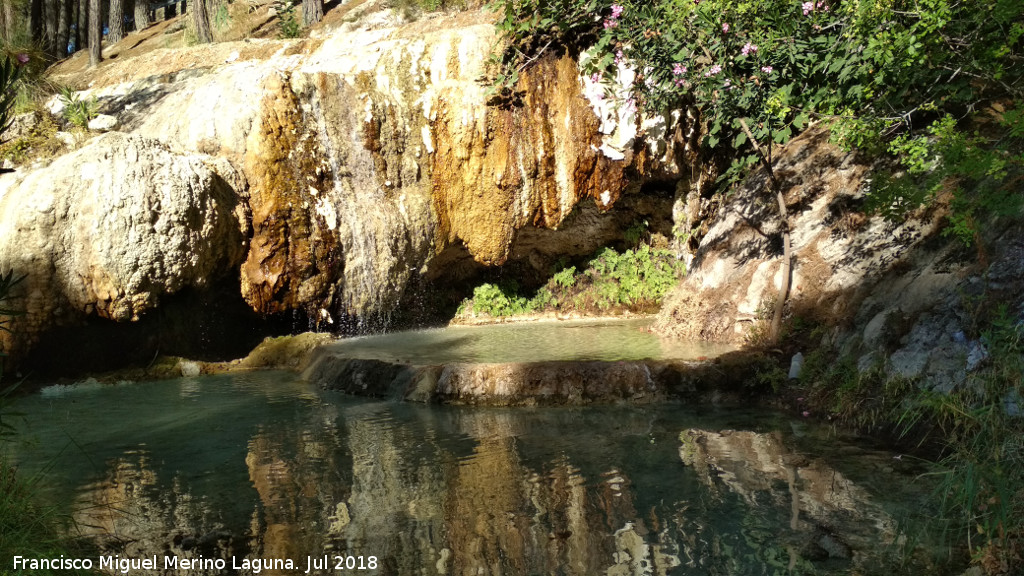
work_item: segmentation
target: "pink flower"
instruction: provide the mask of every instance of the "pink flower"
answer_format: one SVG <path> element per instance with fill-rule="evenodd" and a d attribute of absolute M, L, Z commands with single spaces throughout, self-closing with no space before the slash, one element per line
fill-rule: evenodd
<path fill-rule="evenodd" d="M 802 402 L 806 399 L 802 397 L 798 397 L 796 400 L 798 401 L 796 402 Z"/>
<path fill-rule="evenodd" d="M 727 23 L 723 23 L 722 26 L 722 32 L 724 33 L 728 33 L 730 28 L 730 25 Z"/>
<path fill-rule="evenodd" d="M 682 78 L 677 78 L 673 80 L 675 84 L 678 87 L 686 86 L 687 84 L 686 80 Z"/>
<path fill-rule="evenodd" d="M 24 65 L 28 63 L 30 59 L 29 55 L 25 53 L 19 53 L 16 57 L 16 59 L 20 65 Z"/>
<path fill-rule="evenodd" d="M 602 80 L 602 75 L 598 72 L 594 72 L 590 77 L 591 82 L 594 83 L 598 83 Z"/>
<path fill-rule="evenodd" d="M 617 65 L 621 64 L 624 60 L 624 56 L 622 50 L 617 50 L 615 56 L 615 60 L 614 60 Z"/>
<path fill-rule="evenodd" d="M 612 12 L 611 19 L 617 19 L 620 17 L 624 10 L 622 6 L 617 4 L 612 4 L 611 8 Z"/>
<path fill-rule="evenodd" d="M 758 52 L 758 47 L 749 42 L 747 42 L 743 47 L 741 51 L 744 56 Z"/>
<path fill-rule="evenodd" d="M 723 85 L 723 86 L 727 88 L 731 86 L 731 80 L 726 79 Z"/>
<path fill-rule="evenodd" d="M 722 67 L 719 65 L 713 65 L 709 70 L 705 72 L 704 77 L 708 77 L 716 75 L 722 71 Z"/>
<path fill-rule="evenodd" d="M 814 10 L 814 2 L 803 2 L 802 6 L 803 12 L 805 16 L 807 15 Z"/>
<path fill-rule="evenodd" d="M 613 19 L 605 19 L 603 25 L 606 30 L 609 29 L 616 28 L 618 25 L 618 21 Z"/>
<path fill-rule="evenodd" d="M 673 67 L 673 74 L 677 76 L 682 75 L 687 73 L 688 69 L 687 67 L 680 63 L 675 63 Z"/>
<path fill-rule="evenodd" d="M 810 416 L 810 412 L 808 411 L 803 411 L 802 413 L 803 417 L 808 417 Z"/>
<path fill-rule="evenodd" d="M 829 8 L 827 4 L 823 0 L 819 0 L 816 5 L 816 9 L 817 8 L 824 12 L 828 12 Z"/>
<path fill-rule="evenodd" d="M 772 66 L 763 66 L 760 71 L 770 74 L 774 71 Z M 801 398 L 797 400 L 804 400 Z"/>

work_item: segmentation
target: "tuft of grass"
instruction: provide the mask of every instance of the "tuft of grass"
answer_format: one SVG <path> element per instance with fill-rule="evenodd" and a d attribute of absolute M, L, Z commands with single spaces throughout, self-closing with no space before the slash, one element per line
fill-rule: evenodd
<path fill-rule="evenodd" d="M 933 473 L 941 478 L 937 498 L 951 533 L 964 536 L 976 562 L 988 574 L 1015 574 L 1024 568 L 1024 322 L 1016 321 L 1002 305 L 990 318 L 981 336 L 990 357 L 981 369 L 968 375 L 966 382 L 947 394 L 923 390 L 908 398 L 898 420 L 905 434 L 922 426 L 930 426 L 941 440 L 945 450 Z"/>
<path fill-rule="evenodd" d="M 24 480 L 10 463 L 0 457 L 0 576 L 31 573 L 40 576 L 63 574 L 92 574 L 92 572 L 79 570 L 52 570 L 12 571 L 14 555 L 30 558 L 76 558 L 93 556 L 81 542 L 70 540 L 67 535 L 73 521 L 56 506 L 42 504 L 38 496 L 38 479 Z"/>

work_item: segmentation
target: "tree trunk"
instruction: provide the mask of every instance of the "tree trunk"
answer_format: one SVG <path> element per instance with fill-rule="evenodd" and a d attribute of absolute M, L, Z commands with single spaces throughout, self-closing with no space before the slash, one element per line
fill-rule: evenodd
<path fill-rule="evenodd" d="M 163 20 L 168 20 L 177 16 L 177 4 L 171 4 L 164 8 Z"/>
<path fill-rule="evenodd" d="M 122 40 L 124 36 L 124 5 L 123 0 L 109 0 L 108 30 L 108 42 L 113 43 Z"/>
<path fill-rule="evenodd" d="M 28 28 L 31 40 L 37 42 L 41 42 L 43 38 L 43 0 L 30 0 L 28 12 Z"/>
<path fill-rule="evenodd" d="M 769 339 L 772 344 L 776 343 L 780 335 L 784 307 L 789 294 L 792 256 L 791 251 L 791 239 L 788 221 L 788 213 L 781 187 L 775 175 L 772 164 L 770 150 L 766 154 L 757 141 L 749 127 L 744 119 L 739 119 L 740 125 L 755 149 L 760 162 L 767 172 L 771 188 L 777 203 L 780 221 L 780 229 L 783 239 L 782 279 L 769 330 Z"/>
<path fill-rule="evenodd" d="M 85 50 L 88 44 L 89 7 L 90 0 L 76 0 L 78 6 L 78 10 L 76 30 L 76 50 Z"/>
<path fill-rule="evenodd" d="M 43 50 L 49 57 L 55 59 L 60 56 L 57 44 L 57 32 L 59 20 L 59 0 L 44 0 L 44 16 L 45 26 L 43 42 Z"/>
<path fill-rule="evenodd" d="M 5 25 L 4 34 L 8 42 L 13 41 L 17 32 L 16 27 L 18 23 L 16 14 L 18 13 L 14 6 L 14 0 L 4 0 L 3 6 Z"/>
<path fill-rule="evenodd" d="M 149 2 L 148 0 L 135 0 L 134 9 L 135 27 L 137 31 L 142 31 L 150 25 Z"/>
<path fill-rule="evenodd" d="M 67 57 L 70 31 L 70 23 L 72 16 L 71 12 L 73 3 L 72 0 L 58 0 L 59 15 L 56 44 L 61 59 Z"/>
<path fill-rule="evenodd" d="M 213 40 L 209 22 L 207 0 L 194 0 L 192 8 L 193 18 L 196 30 L 197 40 L 200 43 L 209 43 Z"/>
<path fill-rule="evenodd" d="M 322 20 L 324 7 L 323 4 L 323 0 L 303 0 L 303 23 L 304 27 L 308 27 Z"/>
<path fill-rule="evenodd" d="M 102 59 L 101 48 L 102 34 L 101 7 L 100 0 L 89 0 L 89 15 L 88 38 L 90 67 L 94 67 L 98 65 Z"/>

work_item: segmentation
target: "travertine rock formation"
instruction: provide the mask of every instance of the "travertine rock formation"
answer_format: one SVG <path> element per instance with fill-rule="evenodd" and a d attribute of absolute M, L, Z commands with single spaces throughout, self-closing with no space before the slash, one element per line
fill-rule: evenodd
<path fill-rule="evenodd" d="M 17 288 L 18 305 L 25 314 L 14 319 L 13 334 L 0 333 L 5 350 L 18 353 L 44 329 L 86 313 L 118 321 L 131 321 L 158 305 L 162 297 L 189 287 L 201 287 L 239 264 L 244 253 L 243 218 L 233 189 L 204 156 L 174 154 L 158 141 L 114 132 L 96 139 L 80 149 L 57 159 L 43 169 L 19 172 L 0 177 L 0 267 L 25 278 Z M 215 168 L 231 176 L 225 166 Z"/>

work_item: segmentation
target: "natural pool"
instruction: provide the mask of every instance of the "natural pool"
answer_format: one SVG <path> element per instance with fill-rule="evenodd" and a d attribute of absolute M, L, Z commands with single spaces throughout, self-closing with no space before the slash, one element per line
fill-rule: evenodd
<path fill-rule="evenodd" d="M 336 354 L 349 358 L 369 359 L 410 364 L 442 364 L 464 362 L 486 363 L 491 362 L 538 362 L 562 360 L 598 361 L 663 360 L 695 360 L 702 357 L 711 357 L 732 350 L 734 346 L 707 342 L 687 342 L 662 339 L 649 330 L 652 318 L 638 318 L 626 320 L 589 320 L 545 321 L 477 326 L 462 326 L 398 332 L 386 334 L 343 339 L 326 347 Z"/>
<path fill-rule="evenodd" d="M 164 558 L 225 560 L 225 569 L 176 571 L 180 574 L 254 573 L 259 561 L 292 559 L 292 570 L 261 569 L 261 574 L 303 574 L 312 563 L 313 573 L 422 574 L 940 574 L 922 545 L 924 489 L 913 480 L 917 471 L 908 459 L 836 438 L 829 431 L 785 415 L 731 409 L 700 411 L 680 406 L 501 409 L 443 407 L 368 400 L 321 391 L 285 372 L 257 372 L 146 383 L 52 387 L 16 402 L 28 421 L 15 454 L 25 474 L 42 474 L 47 498 L 71 507 L 82 531 L 120 559 L 157 557 L 160 570 L 132 570 L 130 574 L 163 573 Z M 329 569 L 316 568 L 326 555 Z M 250 567 L 232 572 L 231 565 Z"/>

